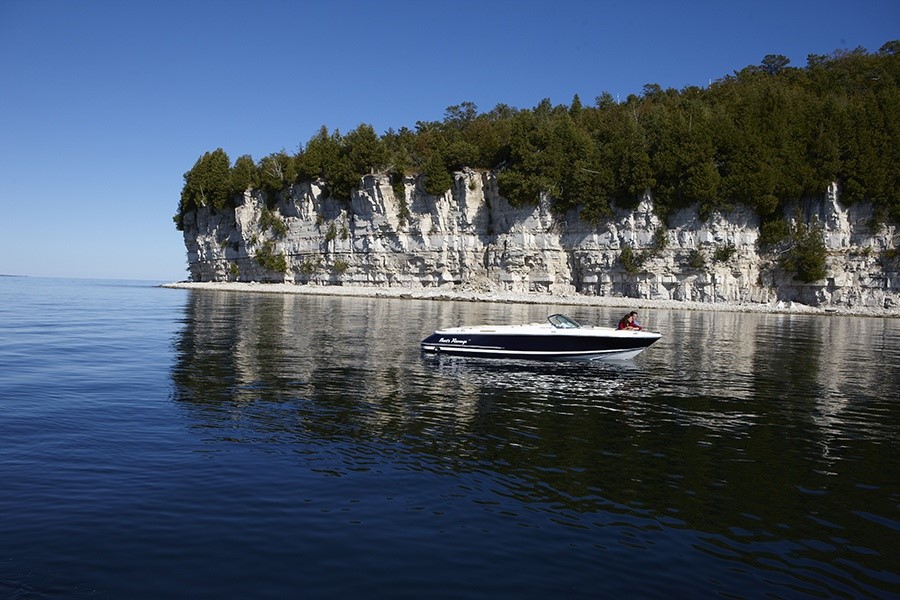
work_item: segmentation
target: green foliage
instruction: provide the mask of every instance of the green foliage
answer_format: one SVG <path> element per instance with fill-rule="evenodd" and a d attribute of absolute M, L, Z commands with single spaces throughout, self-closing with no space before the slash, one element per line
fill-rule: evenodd
<path fill-rule="evenodd" d="M 197 161 L 190 171 L 184 173 L 184 185 L 182 189 L 179 210 L 174 218 L 177 228 L 181 231 L 183 215 L 200 207 L 210 207 L 217 211 L 226 207 L 231 194 L 230 163 L 228 156 L 220 147 L 216 151 L 204 153 Z"/>
<path fill-rule="evenodd" d="M 399 202 L 398 217 L 400 225 L 405 226 L 409 221 L 411 214 L 409 209 L 404 181 L 404 176 L 402 172 L 393 172 L 391 176 L 392 189 L 396 198 Z"/>
<path fill-rule="evenodd" d="M 260 228 L 263 230 L 270 230 L 279 238 L 283 238 L 287 233 L 287 227 L 283 219 L 278 215 L 274 213 L 267 208 L 263 208 L 260 217 Z"/>
<path fill-rule="evenodd" d="M 238 195 L 242 194 L 249 189 L 259 187 L 260 183 L 256 167 L 251 156 L 247 155 L 242 155 L 236 161 L 230 172 L 230 191 L 232 195 Z"/>
<path fill-rule="evenodd" d="M 426 194 L 441 195 L 453 186 L 452 172 L 466 167 L 496 171 L 500 193 L 515 206 L 533 205 L 546 193 L 557 213 L 578 209 L 583 218 L 595 221 L 611 214 L 611 206 L 633 208 L 648 189 L 652 192 L 659 216 L 699 202 L 701 216 L 737 203 L 753 207 L 765 222 L 761 244 L 777 244 L 788 237 L 778 219 L 790 202 L 823 195 L 830 182 L 838 181 L 843 203 L 871 201 L 879 221 L 900 222 L 900 169 L 895 168 L 900 147 L 900 42 L 891 41 L 872 55 L 861 49 L 824 56 L 810 55 L 806 68 L 794 68 L 784 56 L 772 54 L 711 84 L 708 88 L 663 89 L 655 83 L 620 103 L 606 91 L 597 96 L 595 106 L 585 106 L 576 95 L 568 106 L 542 101 L 532 109 L 517 109 L 501 104 L 482 114 L 471 101 L 448 107 L 442 121 L 418 122 L 414 130 L 403 128 L 378 136 L 371 125 L 363 124 L 345 136 L 322 127 L 294 157 L 282 151 L 266 157 L 253 167 L 250 157 L 241 157 L 231 169 L 222 149 L 204 154 L 186 175 L 176 225 L 181 228 L 184 214 L 201 206 L 225 209 L 231 197 L 250 188 L 265 191 L 271 207 L 282 191 L 296 181 L 318 181 L 337 199 L 349 199 L 365 174 L 391 172 L 421 175 Z"/>
<path fill-rule="evenodd" d="M 762 222 L 760 229 L 759 246 L 763 249 L 778 245 L 786 240 L 790 237 L 791 232 L 789 223 L 784 219 L 775 219 Z"/>
<path fill-rule="evenodd" d="M 345 146 L 341 149 L 346 153 L 349 170 L 357 181 L 361 175 L 378 172 L 384 168 L 387 163 L 387 151 L 371 125 L 367 124 L 360 124 L 356 130 L 350 132 L 343 141 Z"/>
<path fill-rule="evenodd" d="M 298 267 L 298 272 L 304 275 L 308 276 L 313 274 L 320 266 L 320 262 L 316 260 L 305 259 Z"/>
<path fill-rule="evenodd" d="M 400 201 L 405 201 L 406 197 L 406 192 L 405 188 L 404 175 L 402 171 L 396 171 L 391 174 L 390 178 L 393 194 Z"/>
<path fill-rule="evenodd" d="M 883 267 L 892 267 L 895 269 L 899 266 L 900 260 L 900 250 L 894 247 L 890 247 L 883 250 L 880 256 L 880 262 Z"/>
<path fill-rule="evenodd" d="M 409 173 L 415 171 L 414 164 L 414 160 L 417 156 L 417 146 L 419 139 L 417 134 L 405 127 L 396 132 L 392 129 L 388 130 L 381 138 L 386 153 L 390 162 L 393 166 L 394 172 L 399 173 Z"/>
<path fill-rule="evenodd" d="M 424 184 L 424 191 L 430 195 L 442 195 L 448 191 L 452 186 L 453 181 L 452 177 L 444 165 L 442 157 L 438 154 L 434 153 L 425 166 L 423 173 L 425 177 Z"/>
<path fill-rule="evenodd" d="M 727 244 L 727 245 L 718 247 L 715 251 L 713 257 L 714 261 L 720 263 L 729 261 L 733 257 L 736 252 L 736 247 L 732 244 Z"/>
<path fill-rule="evenodd" d="M 319 130 L 307 143 L 305 149 L 298 153 L 296 160 L 298 178 L 302 180 L 316 181 L 326 177 L 326 172 L 332 170 L 340 152 L 340 146 L 341 140 L 339 134 L 330 135 L 326 127 L 322 126 Z"/>
<path fill-rule="evenodd" d="M 347 271 L 349 267 L 349 263 L 345 260 L 341 259 L 336 259 L 333 264 L 333 269 L 337 274 L 343 274 Z"/>
<path fill-rule="evenodd" d="M 297 168 L 296 161 L 283 150 L 263 157 L 258 166 L 259 185 L 266 194 L 268 207 L 274 207 L 279 193 L 295 181 L 297 174 Z"/>
<path fill-rule="evenodd" d="M 808 227 L 801 223 L 794 228 L 791 237 L 791 246 L 788 252 L 782 258 L 780 262 L 782 268 L 789 272 L 793 272 L 795 279 L 808 283 L 823 279 L 826 275 L 826 257 L 827 253 L 821 226 Z"/>
<path fill-rule="evenodd" d="M 526 174 L 513 170 L 504 170 L 499 173 L 497 177 L 498 188 L 501 195 L 507 199 L 511 205 L 518 207 L 537 204 L 541 190 L 541 182 L 533 179 Z"/>
<path fill-rule="evenodd" d="M 275 252 L 274 242 L 270 240 L 264 242 L 255 254 L 255 259 L 259 265 L 268 270 L 284 274 L 287 270 L 287 264 L 286 259 L 283 253 Z"/>
<path fill-rule="evenodd" d="M 666 226 L 661 226 L 654 231 L 652 247 L 655 253 L 662 252 L 668 245 L 668 238 Z"/>
<path fill-rule="evenodd" d="M 337 232 L 335 222 L 331 222 L 326 233 L 324 240 L 327 243 L 337 238 Z"/>
<path fill-rule="evenodd" d="M 297 167 L 297 177 L 301 179 L 326 181 L 331 195 L 338 199 L 349 200 L 353 190 L 358 189 L 361 178 L 367 174 L 378 172 L 386 166 L 389 159 L 388 144 L 378 137 L 371 125 L 362 124 L 343 137 L 338 130 L 329 135 L 327 128 L 323 126 L 296 157 Z"/>
<path fill-rule="evenodd" d="M 626 108 L 631 114 L 625 113 L 621 115 L 621 127 L 610 130 L 609 146 L 614 155 L 609 159 L 613 161 L 615 178 L 613 184 L 612 195 L 621 206 L 631 208 L 636 206 L 644 192 L 653 187 L 655 183 L 651 167 L 648 144 L 643 125 L 640 120 L 638 101 L 632 98 Z"/>
<path fill-rule="evenodd" d="M 622 248 L 619 258 L 619 261 L 628 273 L 633 275 L 639 273 L 647 257 L 644 253 L 635 253 L 631 246 L 626 244 Z"/>
<path fill-rule="evenodd" d="M 612 213 L 611 209 L 608 205 L 596 203 L 592 203 L 582 207 L 578 217 L 587 223 L 596 224 L 594 225 L 601 223 L 604 218 L 609 217 Z"/>
<path fill-rule="evenodd" d="M 705 253 L 699 249 L 692 249 L 687 257 L 686 266 L 695 270 L 705 270 L 707 263 Z"/>

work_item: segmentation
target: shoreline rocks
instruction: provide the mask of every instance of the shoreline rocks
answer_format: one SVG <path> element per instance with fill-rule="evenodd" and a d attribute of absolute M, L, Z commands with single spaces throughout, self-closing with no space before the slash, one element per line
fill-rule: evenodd
<path fill-rule="evenodd" d="M 900 309 L 887 309 L 881 310 L 869 307 L 816 307 L 794 302 L 752 303 L 719 302 L 715 303 L 680 300 L 660 300 L 637 298 L 495 291 L 476 291 L 437 287 L 431 288 L 308 285 L 285 283 L 233 282 L 194 282 L 185 281 L 162 284 L 162 288 L 208 291 L 361 297 L 368 298 L 389 298 L 446 301 L 460 301 L 535 304 L 553 304 L 571 306 L 615 307 L 639 309 L 692 310 L 731 312 L 792 314 L 832 316 L 859 316 L 881 318 L 900 318 Z"/>

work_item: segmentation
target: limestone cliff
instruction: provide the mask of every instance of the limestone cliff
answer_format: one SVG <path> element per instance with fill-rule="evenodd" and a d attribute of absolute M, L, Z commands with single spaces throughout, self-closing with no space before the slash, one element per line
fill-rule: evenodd
<path fill-rule="evenodd" d="M 468 171 L 456 173 L 453 188 L 443 196 L 427 196 L 413 177 L 403 183 L 403 198 L 386 177 L 368 175 L 349 201 L 330 199 L 316 183 L 297 184 L 269 210 L 263 196 L 247 193 L 236 209 L 217 212 L 205 207 L 185 215 L 183 222 L 190 274 L 193 281 L 282 281 L 308 284 L 422 287 L 443 286 L 486 291 L 493 290 L 740 303 L 798 302 L 815 306 L 895 308 L 900 304 L 900 263 L 897 258 L 898 227 L 890 224 L 873 230 L 870 205 L 841 206 L 835 185 L 821 199 L 790 207 L 789 217 L 823 226 L 827 252 L 827 278 L 804 285 L 778 266 L 777 256 L 759 249 L 759 217 L 748 209 L 739 209 L 702 220 L 696 209 L 681 210 L 663 223 L 654 213 L 649 192 L 635 210 L 622 210 L 597 225 L 581 221 L 576 214 L 554 215 L 545 199 L 537 207 L 515 208 L 500 196 L 493 174 Z M 639 265 L 623 260 L 623 251 L 645 259 Z"/>

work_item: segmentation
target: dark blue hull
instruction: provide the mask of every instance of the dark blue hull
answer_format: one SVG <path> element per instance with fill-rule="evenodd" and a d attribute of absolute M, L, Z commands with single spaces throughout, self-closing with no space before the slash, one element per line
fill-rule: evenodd
<path fill-rule="evenodd" d="M 524 358 L 546 360 L 594 360 L 606 358 L 628 359 L 635 356 L 659 339 L 661 334 L 648 332 L 617 332 L 612 335 L 563 335 L 558 333 L 518 335 L 514 334 L 455 332 L 449 330 L 435 332 L 420 343 L 423 351 L 432 353 L 485 358 Z"/>

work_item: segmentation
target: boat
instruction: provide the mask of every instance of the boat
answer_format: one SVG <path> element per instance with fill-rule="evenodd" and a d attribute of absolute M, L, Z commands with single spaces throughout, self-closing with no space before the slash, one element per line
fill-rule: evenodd
<path fill-rule="evenodd" d="M 428 353 L 487 358 L 515 358 L 549 360 L 577 360 L 588 361 L 602 359 L 628 360 L 633 358 L 662 337 L 661 333 L 642 330 L 620 330 L 608 327 L 582 325 L 562 313 L 549 316 L 546 323 L 536 323 L 517 325 L 488 325 L 451 327 L 437 330 L 420 342 L 421 350 Z"/>

